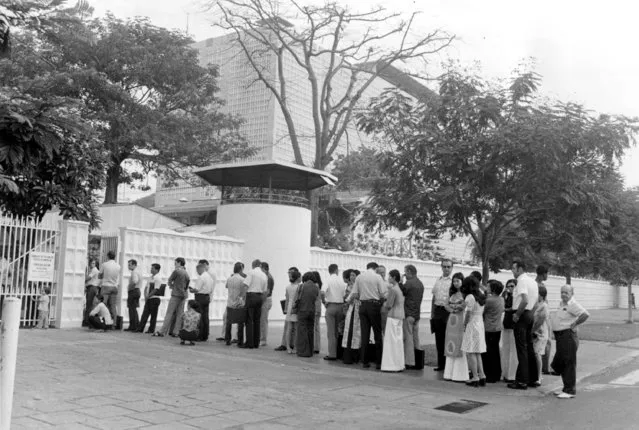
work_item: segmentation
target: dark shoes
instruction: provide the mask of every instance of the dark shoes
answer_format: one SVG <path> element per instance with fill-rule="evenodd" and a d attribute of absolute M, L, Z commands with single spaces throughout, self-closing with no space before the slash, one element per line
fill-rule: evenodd
<path fill-rule="evenodd" d="M 479 381 L 469 381 L 465 383 L 467 386 L 475 387 L 479 387 Z"/>
<path fill-rule="evenodd" d="M 537 381 L 535 382 L 530 383 L 526 386 L 533 388 L 536 388 L 541 386 L 541 383 Z"/>
<path fill-rule="evenodd" d="M 335 361 L 338 359 L 335 357 L 325 356 L 323 359 L 327 361 Z"/>
<path fill-rule="evenodd" d="M 435 367 L 433 370 L 437 372 L 444 371 L 444 368 L 442 367 Z"/>
<path fill-rule="evenodd" d="M 405 370 L 415 370 L 416 368 L 416 366 L 412 365 L 405 365 Z"/>
<path fill-rule="evenodd" d="M 368 363 L 363 363 L 362 367 L 365 368 L 370 368 L 370 364 Z"/>
<path fill-rule="evenodd" d="M 248 345 L 244 344 L 238 344 L 238 348 L 245 349 L 250 349 L 250 347 Z"/>
<path fill-rule="evenodd" d="M 223 337 L 220 337 L 216 338 L 216 341 L 225 341 L 225 338 Z"/>
<path fill-rule="evenodd" d="M 285 351 L 287 350 L 286 346 L 282 345 L 281 345 L 276 348 L 273 349 L 276 351 Z"/>
<path fill-rule="evenodd" d="M 508 388 L 512 389 L 523 390 L 527 390 L 527 385 L 520 383 L 516 382 L 512 382 L 507 385 Z"/>
<path fill-rule="evenodd" d="M 483 378 L 479 379 L 479 386 L 483 387 L 485 386 L 487 381 L 486 382 L 486 378 Z"/>
<path fill-rule="evenodd" d="M 314 350 L 313 352 L 314 354 L 318 354 L 321 352 L 318 350 Z"/>

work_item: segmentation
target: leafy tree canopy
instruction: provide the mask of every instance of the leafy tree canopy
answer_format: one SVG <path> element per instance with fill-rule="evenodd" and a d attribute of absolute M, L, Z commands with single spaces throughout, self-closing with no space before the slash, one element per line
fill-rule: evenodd
<path fill-rule="evenodd" d="M 49 91 L 69 79 L 62 74 L 40 69 L 42 59 L 35 51 L 37 45 L 34 35 L 46 25 L 53 25 L 57 22 L 70 22 L 75 14 L 83 10 L 83 3 L 71 9 L 59 7 L 62 2 L 13 2 L 1 9 L 0 13 L 24 31 L 17 32 L 16 39 L 31 42 L 27 50 L 18 50 L 18 54 L 0 59 L 0 207 L 2 212 L 39 218 L 56 206 L 64 217 L 89 221 L 95 227 L 97 220 L 97 200 L 93 190 L 103 187 L 105 155 L 99 148 L 97 137 L 100 126 L 82 117 L 83 106 L 80 100 Z M 21 43 L 13 43 L 14 50 Z"/>
<path fill-rule="evenodd" d="M 590 239 L 584 231 L 596 238 L 606 227 L 605 215 L 610 207 L 606 186 L 616 186 L 618 164 L 624 152 L 632 143 L 632 134 L 636 129 L 637 122 L 621 116 L 595 115 L 576 104 L 544 101 L 538 95 L 539 76 L 532 72 L 518 72 L 509 85 L 495 88 L 480 78 L 452 69 L 440 79 L 438 99 L 417 102 L 395 91 L 386 93 L 371 102 L 370 111 L 360 114 L 358 124 L 361 129 L 391 144 L 394 148 L 383 154 L 382 172 L 388 178 L 375 183 L 369 204 L 362 213 L 362 220 L 368 228 L 393 227 L 403 230 L 410 228 L 440 234 L 447 231 L 471 236 L 475 243 L 487 278 L 490 258 L 494 255 L 497 242 L 503 238 L 511 225 L 543 233 L 545 238 L 568 224 L 567 217 L 580 224 L 581 231 L 571 229 L 565 256 L 579 252 Z"/>

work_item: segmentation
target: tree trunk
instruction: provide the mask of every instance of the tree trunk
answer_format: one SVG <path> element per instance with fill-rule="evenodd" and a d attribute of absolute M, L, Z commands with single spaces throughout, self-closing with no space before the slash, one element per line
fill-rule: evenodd
<path fill-rule="evenodd" d="M 486 255 L 482 260 L 482 285 L 487 285 L 487 281 L 489 280 L 489 267 L 488 256 Z"/>
<path fill-rule="evenodd" d="M 307 198 L 309 201 L 309 207 L 311 211 L 311 233 L 310 240 L 311 246 L 317 246 L 318 244 L 319 219 L 318 215 L 319 209 L 319 194 L 318 190 L 308 190 L 307 193 Z"/>
<path fill-rule="evenodd" d="M 631 324 L 634 323 L 633 315 L 633 311 L 632 304 L 633 306 L 632 293 L 632 283 L 635 279 L 630 279 L 628 283 L 628 320 L 627 322 Z"/>
<path fill-rule="evenodd" d="M 105 195 L 104 204 L 113 204 L 118 203 L 118 187 L 120 182 L 121 166 L 119 164 L 110 166 L 107 170 L 106 188 Z"/>
<path fill-rule="evenodd" d="M 571 274 L 569 270 L 565 275 L 566 283 L 566 285 L 571 285 Z"/>

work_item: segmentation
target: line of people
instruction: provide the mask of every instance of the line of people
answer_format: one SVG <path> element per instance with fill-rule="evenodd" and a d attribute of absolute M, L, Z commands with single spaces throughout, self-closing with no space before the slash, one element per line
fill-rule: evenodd
<path fill-rule="evenodd" d="M 459 272 L 452 275 L 453 263 L 447 259 L 442 261 L 442 275 L 433 286 L 430 328 L 436 339 L 437 364 L 434 370 L 443 373 L 443 379 L 462 382 L 475 387 L 504 380 L 509 388 L 521 390 L 541 385 L 543 374 L 561 374 L 565 384 L 559 398 L 570 398 L 575 396 L 577 338 L 576 327 L 588 319 L 588 312 L 573 298 L 574 290 L 568 285 L 561 288 L 561 306 L 551 315 L 546 299 L 547 268 L 539 265 L 535 281 L 527 275 L 524 262 L 514 261 L 511 268 L 514 278 L 504 284 L 492 279 L 482 285 L 479 271 L 466 276 Z M 341 360 L 347 364 L 360 363 L 367 369 L 373 362 L 378 370 L 395 372 L 423 368 L 424 357 L 419 338 L 419 326 L 424 288 L 413 265 L 405 265 L 402 278 L 398 270 L 391 270 L 387 276 L 385 267 L 371 261 L 362 273 L 355 269 L 345 270 L 340 278 L 338 265 L 331 263 L 325 288 L 319 272 L 302 273 L 294 266 L 288 270 L 289 281 L 282 304 L 285 322 L 281 345 L 275 350 L 310 358 L 320 351 L 320 317 L 324 305 L 328 345 L 327 361 Z M 159 277 L 160 265 L 151 265 L 151 278 L 145 291 L 145 306 L 140 321 L 137 314 L 142 280 L 135 259 L 127 262 L 131 274 L 128 285 L 129 331 L 142 332 L 150 316 L 149 333 L 161 337 L 168 335 L 182 338 L 182 342 L 207 341 L 209 333 L 209 306 L 215 286 L 215 278 L 207 260 L 200 260 L 196 268 L 198 276 L 192 285 L 183 258 L 176 258 L 174 270 L 167 282 L 171 295 L 162 329 L 155 331 L 156 316 L 165 289 Z M 228 296 L 220 340 L 229 345 L 237 343 L 240 348 L 254 349 L 266 344 L 274 280 L 269 271 L 268 263 L 254 260 L 250 271 L 245 275 L 242 262 L 235 263 L 233 273 L 226 281 Z M 92 327 L 105 330 L 114 323 L 119 271 L 114 252 L 100 270 L 92 263 L 87 276 L 87 304 L 92 295 L 99 299 L 91 311 L 87 305 L 86 322 Z M 549 365 L 551 331 L 558 344 L 554 358 Z M 184 313 L 184 307 L 189 291 L 195 295 Z M 237 338 L 231 339 L 232 325 L 237 324 Z"/>
<path fill-rule="evenodd" d="M 424 287 L 418 278 L 415 266 L 407 265 L 404 269 L 404 283 L 398 270 L 391 270 L 386 280 L 386 268 L 371 261 L 362 274 L 356 269 L 345 270 L 340 278 L 338 265 L 332 264 L 328 266 L 329 277 L 324 288 L 318 272 L 308 272 L 303 275 L 293 266 L 288 273 L 290 283 L 287 287 L 283 307 L 286 316 L 285 327 L 281 344 L 275 351 L 283 351 L 303 357 L 310 357 L 319 352 L 319 321 L 322 305 L 326 308 L 325 315 L 328 345 L 328 354 L 323 358 L 328 361 L 342 360 L 346 365 L 361 362 L 364 368 L 369 368 L 373 362 L 378 370 L 396 372 L 423 366 L 424 360 L 419 340 L 419 323 Z"/>
<path fill-rule="evenodd" d="M 435 334 L 438 362 L 435 371 L 443 371 L 443 378 L 477 387 L 503 380 L 512 389 L 523 390 L 541 385 L 543 374 L 561 375 L 564 386 L 561 392 L 556 393 L 559 398 L 565 399 L 574 397 L 576 393 L 576 357 L 578 345 L 577 326 L 586 321 L 590 314 L 573 298 L 574 290 L 569 284 L 561 287 L 561 301 L 557 311 L 550 313 L 547 302 L 547 289 L 544 284 L 548 275 L 548 269 L 543 266 L 537 267 L 537 278 L 533 280 L 526 272 L 525 263 L 515 260 L 510 267 L 515 278 L 508 281 L 505 288 L 499 280 L 489 280 L 484 287 L 480 284 L 482 275 L 476 271 L 466 278 L 460 271 L 451 276 L 453 263 L 445 259 L 442 263 L 442 274 L 432 289 L 431 330 Z M 551 332 L 556 340 L 556 352 L 549 367 L 551 348 Z"/>

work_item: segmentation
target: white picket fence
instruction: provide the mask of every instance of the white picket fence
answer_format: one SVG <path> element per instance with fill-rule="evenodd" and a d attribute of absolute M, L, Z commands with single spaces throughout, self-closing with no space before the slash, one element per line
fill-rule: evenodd
<path fill-rule="evenodd" d="M 124 227 L 119 230 L 118 251 L 117 259 L 121 267 L 120 296 L 121 296 L 119 314 L 128 319 L 126 303 L 127 296 L 126 289 L 130 276 L 130 272 L 127 268 L 127 262 L 132 259 L 136 260 L 146 282 L 149 278 L 151 264 L 156 263 L 161 265 L 161 276 L 164 283 L 175 268 L 174 261 L 176 257 L 183 257 L 186 261 L 186 268 L 192 279 L 197 276 L 195 268 L 199 259 L 204 259 L 208 260 L 216 275 L 217 281 L 209 312 L 210 320 L 221 320 L 226 306 L 226 289 L 224 288 L 226 280 L 233 272 L 234 263 L 242 260 L 242 253 L 243 241 L 231 238 L 207 236 L 197 234 L 179 233 L 166 230 L 148 230 Z M 170 290 L 167 286 L 158 314 L 158 321 L 163 321 L 170 296 Z M 144 300 L 142 297 L 139 311 L 140 315 L 144 304 Z"/>
<path fill-rule="evenodd" d="M 341 271 L 351 268 L 364 271 L 367 263 L 373 261 L 386 267 L 387 273 L 394 268 L 403 273 L 404 265 L 413 264 L 417 269 L 417 275 L 424 285 L 425 289 L 421 310 L 424 317 L 429 315 L 431 306 L 432 288 L 435 282 L 441 275 L 441 267 L 439 262 L 407 259 L 368 254 L 361 254 L 316 248 L 311 248 L 311 270 L 317 270 L 323 278 L 328 275 L 328 265 L 333 263 L 338 265 Z M 589 309 L 604 309 L 616 307 L 619 302 L 619 289 L 605 282 L 585 279 L 573 278 L 572 283 L 575 289 L 575 296 L 583 306 Z M 558 306 L 560 299 L 560 289 L 565 283 L 565 277 L 550 276 L 546 283 L 548 291 L 548 300 L 551 308 Z M 453 272 L 461 272 L 466 275 L 475 270 L 481 271 L 481 267 L 476 267 L 461 265 L 454 265 Z M 498 274 L 491 273 L 491 279 L 498 279 L 504 283 L 513 276 L 509 270 Z"/>

